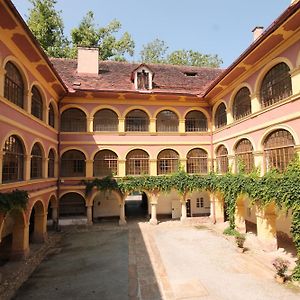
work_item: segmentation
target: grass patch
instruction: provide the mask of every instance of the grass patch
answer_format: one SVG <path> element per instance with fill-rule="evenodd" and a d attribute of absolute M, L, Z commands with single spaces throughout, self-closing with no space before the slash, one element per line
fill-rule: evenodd
<path fill-rule="evenodd" d="M 208 228 L 204 225 L 198 225 L 193 227 L 197 228 L 195 229 L 202 230 L 207 230 Z"/>
<path fill-rule="evenodd" d="M 231 236 L 239 236 L 240 234 L 238 231 L 229 227 L 228 226 L 225 230 L 224 228 L 223 234 Z"/>

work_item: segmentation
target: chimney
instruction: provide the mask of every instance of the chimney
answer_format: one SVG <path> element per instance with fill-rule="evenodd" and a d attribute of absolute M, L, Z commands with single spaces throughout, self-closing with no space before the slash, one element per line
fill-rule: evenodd
<path fill-rule="evenodd" d="M 98 75 L 99 71 L 99 49 L 95 47 L 94 48 L 90 47 L 78 47 L 77 66 L 77 72 L 79 73 L 83 73 L 95 75 Z"/>
<path fill-rule="evenodd" d="M 253 41 L 257 40 L 261 35 L 264 30 L 264 27 L 260 26 L 257 26 L 252 30 L 253 34 Z"/>

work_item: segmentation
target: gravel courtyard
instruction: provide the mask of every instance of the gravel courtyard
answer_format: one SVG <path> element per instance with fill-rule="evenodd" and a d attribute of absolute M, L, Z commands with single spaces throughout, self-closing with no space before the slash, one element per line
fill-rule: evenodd
<path fill-rule="evenodd" d="M 299 289 L 276 283 L 273 277 L 273 271 L 247 253 L 239 254 L 232 243 L 205 226 L 182 225 L 176 221 L 168 221 L 155 226 L 146 223 L 130 222 L 126 227 L 117 227 L 117 225 L 95 225 L 89 229 L 81 230 L 75 228 L 66 234 L 62 242 L 55 253 L 48 257 L 38 268 L 18 292 L 15 299 L 50 299 L 88 299 L 120 300 L 131 299 L 154 300 L 165 299 L 236 300 L 240 299 L 255 300 L 293 300 L 300 299 Z"/>

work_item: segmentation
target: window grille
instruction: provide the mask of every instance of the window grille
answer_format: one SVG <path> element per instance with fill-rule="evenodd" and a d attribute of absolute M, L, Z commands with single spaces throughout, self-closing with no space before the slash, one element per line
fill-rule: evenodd
<path fill-rule="evenodd" d="M 42 169 L 43 159 L 41 147 L 36 143 L 33 147 L 31 153 L 31 179 L 35 179 L 42 178 Z"/>
<path fill-rule="evenodd" d="M 295 144 L 293 137 L 288 131 L 281 129 L 273 132 L 267 137 L 264 143 L 264 159 L 266 172 L 274 168 L 280 171 L 284 171 L 292 159 L 294 158 L 295 152 L 294 146 Z"/>
<path fill-rule="evenodd" d="M 220 128 L 226 125 L 227 125 L 227 116 L 226 107 L 224 103 L 221 103 L 218 107 L 215 113 L 215 126 L 216 128 Z"/>
<path fill-rule="evenodd" d="M 279 63 L 269 70 L 265 76 L 262 82 L 260 93 L 260 97 L 262 106 L 265 107 L 269 106 L 291 95 L 292 93 L 292 86 L 291 81 L 290 70 L 288 66 L 284 63 Z"/>
<path fill-rule="evenodd" d="M 117 175 L 118 167 L 118 156 L 113 151 L 107 150 L 101 150 L 95 155 L 93 165 L 93 172 L 95 177 L 103 177 L 113 175 Z"/>
<path fill-rule="evenodd" d="M 63 177 L 85 177 L 85 155 L 81 152 L 77 150 L 69 150 L 62 155 L 61 162 L 61 172 Z"/>
<path fill-rule="evenodd" d="M 157 122 L 156 120 L 157 131 L 159 132 L 177 132 L 178 130 L 179 123 L 178 116 L 173 112 L 169 110 L 163 110 L 165 111 L 161 111 L 157 116 Z"/>
<path fill-rule="evenodd" d="M 21 75 L 19 71 L 16 66 L 12 63 L 8 62 L 5 67 L 6 75 L 5 73 L 4 93 L 4 97 L 6 98 L 13 103 L 23 108 L 24 106 L 24 83 Z"/>
<path fill-rule="evenodd" d="M 217 173 L 223 174 L 227 172 L 228 172 L 228 152 L 225 146 L 221 145 L 218 149 L 216 155 Z"/>
<path fill-rule="evenodd" d="M 198 111 L 191 111 L 186 115 L 185 124 L 185 131 L 188 132 L 194 132 L 207 131 L 208 129 L 207 123 L 207 119 L 205 115 L 202 112 Z"/>
<path fill-rule="evenodd" d="M 66 194 L 62 196 L 59 202 L 59 213 L 60 217 L 67 216 L 84 216 L 86 215 L 86 211 L 85 200 L 82 196 L 76 193 L 70 193 Z"/>
<path fill-rule="evenodd" d="M 246 87 L 242 87 L 237 93 L 234 99 L 233 106 L 233 118 L 236 120 L 240 119 L 250 114 L 251 114 L 251 101 L 250 92 L 248 88 Z"/>
<path fill-rule="evenodd" d="M 86 124 L 86 116 L 84 112 L 79 109 L 75 108 L 71 108 L 64 111 L 61 116 L 61 130 L 64 132 L 86 132 L 87 125 Z"/>
<path fill-rule="evenodd" d="M 251 143 L 248 139 L 241 139 L 236 146 L 235 153 L 235 157 L 236 167 L 238 171 L 239 164 L 242 164 L 246 173 L 250 173 L 254 168 L 254 164 L 253 147 Z"/>
<path fill-rule="evenodd" d="M 52 178 L 56 175 L 54 173 L 55 167 L 55 155 L 53 150 L 51 149 L 49 153 L 48 160 L 48 178 Z"/>
<path fill-rule="evenodd" d="M 39 119 L 42 120 L 43 118 L 43 100 L 41 94 L 37 88 L 35 87 L 33 87 L 32 90 L 32 97 L 31 114 L 33 115 Z"/>
<path fill-rule="evenodd" d="M 138 175 L 149 174 L 149 157 L 148 153 L 142 150 L 132 150 L 127 154 L 126 159 L 126 175 Z"/>
<path fill-rule="evenodd" d="M 169 149 L 165 150 L 164 150 L 159 153 L 157 163 L 158 174 L 170 174 L 178 171 L 179 161 L 179 156 L 177 152 L 173 150 Z"/>
<path fill-rule="evenodd" d="M 128 132 L 132 131 L 137 132 L 144 132 L 149 131 L 149 120 L 148 116 L 144 111 L 140 110 L 132 110 L 126 115 L 125 122 L 125 131 Z"/>
<path fill-rule="evenodd" d="M 52 104 L 50 104 L 49 107 L 49 109 L 48 122 L 51 127 L 55 128 L 55 116 L 54 109 Z"/>
<path fill-rule="evenodd" d="M 207 165 L 207 152 L 201 149 L 192 149 L 194 150 L 190 150 L 187 155 L 187 172 L 191 174 L 199 173 L 200 174 L 205 174 L 208 172 Z"/>
<path fill-rule="evenodd" d="M 118 131 L 118 123 L 119 123 L 117 114 L 113 111 L 109 109 L 101 109 L 103 110 L 99 110 L 94 116 L 94 121 L 93 130 L 96 131 Z"/>
<path fill-rule="evenodd" d="M 24 149 L 21 142 L 17 136 L 11 135 L 5 142 L 3 150 L 3 156 L 2 179 L 3 183 L 20 181 L 23 180 L 24 172 Z"/>

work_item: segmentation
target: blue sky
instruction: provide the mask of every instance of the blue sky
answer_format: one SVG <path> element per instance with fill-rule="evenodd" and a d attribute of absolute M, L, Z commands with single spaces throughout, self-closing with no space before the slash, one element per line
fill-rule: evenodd
<path fill-rule="evenodd" d="M 169 47 L 169 51 L 180 49 L 190 49 L 207 54 L 217 54 L 224 60 L 223 67 L 229 66 L 252 42 L 252 29 L 257 25 L 267 28 L 290 4 L 290 0 L 218 0 L 212 1 L 194 0 L 107 0 L 58 0 L 57 9 L 62 11 L 66 34 L 79 23 L 88 10 L 94 11 L 96 23 L 102 27 L 115 18 L 122 22 L 122 31 L 128 31 L 132 36 L 136 44 L 134 60 L 138 60 L 140 51 L 143 45 L 157 38 L 164 40 Z M 30 5 L 29 0 L 12 0 L 22 16 L 26 19 Z"/>

